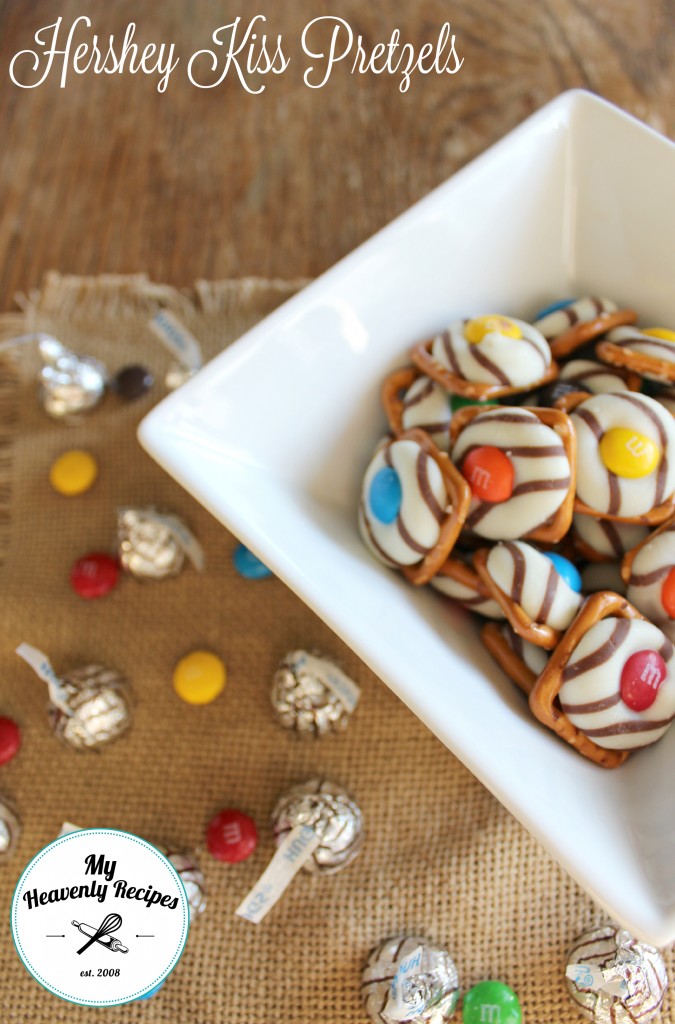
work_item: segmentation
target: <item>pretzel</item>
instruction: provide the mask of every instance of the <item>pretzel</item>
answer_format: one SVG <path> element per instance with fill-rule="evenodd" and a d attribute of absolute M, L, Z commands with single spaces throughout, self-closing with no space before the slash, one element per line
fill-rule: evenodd
<path fill-rule="evenodd" d="M 600 519 L 605 519 L 618 522 L 642 524 L 649 526 L 655 526 L 661 524 L 675 514 L 675 492 L 667 501 L 643 514 L 638 516 L 626 517 L 601 512 L 588 506 L 578 497 L 574 499 L 573 511 Z"/>
<path fill-rule="evenodd" d="M 381 400 L 391 432 L 398 437 L 404 430 L 402 420 L 404 408 L 403 401 L 403 395 L 421 374 L 416 367 L 405 367 L 394 371 L 386 378 L 381 387 Z"/>
<path fill-rule="evenodd" d="M 503 634 L 501 626 L 494 622 L 487 622 L 482 626 L 480 634 L 481 640 L 486 648 L 505 673 L 519 688 L 522 692 L 529 696 L 537 680 L 537 675 L 513 649 Z"/>
<path fill-rule="evenodd" d="M 627 325 L 635 323 L 638 319 L 636 311 L 625 309 L 610 313 L 602 313 L 592 320 L 580 321 L 563 332 L 549 342 L 553 359 L 563 359 L 587 343 L 604 334 L 614 327 Z"/>
<path fill-rule="evenodd" d="M 401 567 L 403 574 L 410 583 L 417 586 L 425 585 L 439 570 L 448 557 L 455 544 L 467 515 L 471 500 L 471 491 L 467 482 L 459 472 L 446 454 L 439 451 L 427 434 L 417 428 L 413 428 L 401 434 L 398 440 L 411 440 L 418 444 L 436 463 L 442 474 L 451 508 L 446 519 L 442 525 L 437 543 L 417 565 Z"/>
<path fill-rule="evenodd" d="M 527 387 L 495 384 L 469 381 L 440 365 L 431 355 L 433 339 L 416 344 L 409 355 L 412 361 L 422 372 L 436 381 L 451 393 L 474 399 L 498 398 L 518 394 L 544 386 L 558 377 L 559 368 L 553 360 L 546 372 L 539 380 L 528 383 Z"/>
<path fill-rule="evenodd" d="M 537 646 L 552 650 L 559 641 L 562 634 L 548 625 L 534 621 L 528 613 L 496 584 L 487 567 L 487 561 L 491 549 L 483 548 L 473 554 L 473 564 L 477 574 L 490 595 L 501 607 L 507 620 L 515 632 L 524 639 Z"/>
<path fill-rule="evenodd" d="M 641 375 L 654 379 L 671 382 L 675 381 L 675 362 L 664 360 L 660 360 L 643 352 L 639 352 L 620 346 L 609 340 L 604 340 L 597 345 L 595 349 L 596 356 L 605 363 L 619 367 L 624 367 Z"/>
<path fill-rule="evenodd" d="M 586 758 L 603 767 L 614 768 L 625 762 L 631 751 L 606 749 L 596 744 L 571 722 L 556 700 L 563 681 L 563 673 L 572 654 L 583 637 L 593 625 L 610 616 L 627 619 L 645 619 L 642 615 L 620 595 L 610 592 L 598 592 L 588 598 L 553 652 L 548 664 L 537 680 L 529 698 L 530 708 L 537 719 L 556 733 Z"/>
<path fill-rule="evenodd" d="M 672 516 L 660 524 L 658 528 L 651 532 L 638 544 L 626 553 L 622 559 L 620 568 L 621 576 L 625 584 L 628 585 L 632 574 L 632 567 L 634 560 L 640 551 L 658 535 L 672 528 L 675 520 L 675 515 L 670 515 Z"/>
<path fill-rule="evenodd" d="M 567 493 L 556 513 L 551 520 L 540 525 L 522 538 L 550 544 L 554 544 L 563 539 L 569 529 L 572 519 L 575 497 L 576 469 L 576 437 L 572 423 L 567 413 L 557 409 L 523 406 L 519 406 L 517 410 L 531 412 L 545 425 L 551 428 L 561 439 L 570 468 L 570 481 Z M 468 406 L 457 411 L 453 417 L 450 424 L 451 452 L 463 429 L 477 416 L 487 410 L 478 406 Z M 504 407 L 505 412 L 509 407 Z"/>

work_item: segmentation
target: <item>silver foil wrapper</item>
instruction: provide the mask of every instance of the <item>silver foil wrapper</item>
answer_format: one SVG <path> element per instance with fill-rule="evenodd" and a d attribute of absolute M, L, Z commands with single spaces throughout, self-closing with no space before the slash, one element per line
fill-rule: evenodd
<path fill-rule="evenodd" d="M 96 665 L 88 665 L 71 671 L 62 677 L 60 695 L 63 706 L 51 703 L 49 708 L 52 727 L 58 737 L 76 749 L 93 749 L 106 745 L 124 734 L 131 725 L 130 689 L 127 681 L 115 670 Z"/>
<path fill-rule="evenodd" d="M 153 507 L 119 509 L 118 516 L 119 559 L 124 569 L 140 580 L 160 580 L 178 575 L 183 567 L 185 559 L 185 548 L 178 535 L 172 527 L 170 517 Z"/>
<path fill-rule="evenodd" d="M 597 1024 L 648 1024 L 658 1015 L 668 983 L 665 965 L 658 950 L 635 939 L 625 930 L 610 925 L 584 933 L 575 943 L 568 956 L 566 975 L 569 994 L 584 1016 Z"/>
<path fill-rule="evenodd" d="M 188 367 L 175 362 L 169 368 L 165 376 L 165 385 L 167 389 L 173 391 L 180 387 L 193 377 L 197 373 L 197 368 Z"/>
<path fill-rule="evenodd" d="M 102 363 L 90 357 L 77 355 L 53 338 L 43 337 L 39 344 L 39 349 L 43 364 L 39 377 L 40 383 L 41 401 L 46 412 L 54 418 L 63 419 L 85 412 L 95 407 L 101 400 L 106 390 L 107 372 Z"/>
<path fill-rule="evenodd" d="M 206 906 L 206 898 L 204 878 L 195 855 L 188 852 L 165 847 L 160 844 L 156 844 L 160 850 L 173 866 L 180 877 L 186 891 L 190 915 L 190 922 L 194 923 L 195 919 L 203 912 Z"/>
<path fill-rule="evenodd" d="M 401 1021 L 410 1024 L 444 1024 L 454 1013 L 459 997 L 459 986 L 457 969 L 448 952 L 419 936 L 388 937 L 371 952 L 362 977 L 362 996 L 368 1017 L 375 1024 L 394 1024 Z"/>
<path fill-rule="evenodd" d="M 319 779 L 313 779 L 291 789 L 278 800 L 272 815 L 276 844 L 280 845 L 290 831 L 298 825 L 309 825 L 320 838 L 321 842 L 303 866 L 303 870 L 315 874 L 333 874 L 346 866 L 358 855 L 363 839 L 363 823 L 361 810 L 342 787 L 331 782 Z"/>
<path fill-rule="evenodd" d="M 298 649 L 286 655 L 274 676 L 271 693 L 271 702 L 277 718 L 284 727 L 306 735 L 322 736 L 330 732 L 337 732 L 346 728 L 358 696 L 358 687 L 330 660 Z"/>
<path fill-rule="evenodd" d="M 21 829 L 19 820 L 12 806 L 7 802 L 5 798 L 0 797 L 0 860 L 10 856 L 17 842 Z"/>

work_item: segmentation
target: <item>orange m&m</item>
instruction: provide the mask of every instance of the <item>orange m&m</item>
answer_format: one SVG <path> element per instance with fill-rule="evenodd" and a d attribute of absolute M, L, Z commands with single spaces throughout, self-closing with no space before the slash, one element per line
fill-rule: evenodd
<path fill-rule="evenodd" d="M 494 503 L 502 502 L 510 498 L 513 490 L 514 476 L 513 464 L 501 449 L 491 446 L 481 446 L 469 452 L 462 463 L 461 472 L 470 485 L 473 496 L 479 500 Z"/>
<path fill-rule="evenodd" d="M 661 592 L 661 602 L 665 612 L 671 619 L 675 619 L 675 567 L 672 567 L 663 581 Z"/>

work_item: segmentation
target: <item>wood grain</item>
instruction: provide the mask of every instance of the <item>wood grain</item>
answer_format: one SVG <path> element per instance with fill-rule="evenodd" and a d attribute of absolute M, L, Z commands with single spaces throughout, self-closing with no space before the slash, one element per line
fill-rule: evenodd
<path fill-rule="evenodd" d="M 294 277 L 315 276 L 560 91 L 577 85 L 594 90 L 671 135 L 675 132 L 674 0 L 511 0 L 406 0 L 374 0 L 366 7 L 355 0 L 260 2 L 201 0 L 117 0 L 112 4 L 97 0 L 5 0 L 0 3 L 0 190 L 0 304 L 9 309 L 15 292 L 36 286 L 46 268 L 76 273 L 147 271 L 154 279 L 185 286 L 195 279 L 247 274 Z M 138 42 L 175 41 L 184 62 L 193 51 L 209 46 L 212 30 L 236 18 L 265 14 L 270 34 L 281 32 L 292 62 L 287 72 L 270 80 L 262 95 L 249 96 L 231 75 L 218 89 L 199 91 L 177 70 L 165 94 L 156 93 L 154 80 L 130 75 L 70 77 L 62 90 L 54 74 L 37 90 L 19 90 L 8 78 L 9 61 L 17 51 L 34 47 L 34 32 L 62 16 L 66 27 L 86 12 L 100 37 L 121 36 L 129 21 L 136 21 Z M 298 45 L 303 27 L 313 18 L 328 13 L 343 17 L 370 47 L 399 27 L 402 41 L 434 43 L 443 22 L 450 19 L 464 63 L 458 75 L 415 76 L 407 94 L 398 92 L 398 77 L 352 74 L 341 65 L 323 89 L 314 91 L 302 83 L 302 72 L 309 61 Z"/>

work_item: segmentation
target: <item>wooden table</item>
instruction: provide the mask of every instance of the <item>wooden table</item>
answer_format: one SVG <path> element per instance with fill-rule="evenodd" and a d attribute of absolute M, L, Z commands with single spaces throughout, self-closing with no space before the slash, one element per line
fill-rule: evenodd
<path fill-rule="evenodd" d="M 592 89 L 669 134 L 675 132 L 675 78 L 672 65 L 675 18 L 666 0 L 440 0 L 373 0 L 368 6 L 354 0 L 239 3 L 228 0 L 91 0 L 0 0 L 0 186 L 0 308 L 10 308 L 15 292 L 35 287 L 46 269 L 82 274 L 145 271 L 158 281 L 187 286 L 195 279 L 245 275 L 296 277 L 316 275 L 560 91 L 577 86 Z M 164 93 L 157 92 L 158 75 L 76 75 L 70 66 L 64 89 L 58 86 L 62 65 L 55 63 L 45 82 L 36 89 L 19 89 L 8 77 L 9 62 L 19 50 L 36 49 L 34 34 L 61 16 L 60 45 L 75 19 L 85 13 L 93 27 L 78 26 L 75 42 L 90 42 L 95 31 L 104 43 L 114 33 L 118 48 L 129 21 L 137 22 L 136 42 L 174 42 L 181 60 Z M 311 90 L 302 80 L 310 60 L 300 48 L 301 31 L 313 18 L 328 12 L 347 21 L 368 50 L 399 28 L 402 42 L 435 44 L 444 20 L 450 20 L 463 66 L 456 75 L 415 75 L 406 94 L 399 91 L 400 76 L 350 73 L 349 60 L 336 65 L 325 87 Z M 190 83 L 185 70 L 191 53 L 212 46 L 211 32 L 240 15 L 244 26 L 257 14 L 266 14 L 268 34 L 282 33 L 284 53 L 292 59 L 284 74 L 250 79 L 251 87 L 266 86 L 258 95 L 248 95 L 232 71 L 218 88 L 201 89 Z M 14 66 L 28 81 L 26 59 Z"/>

